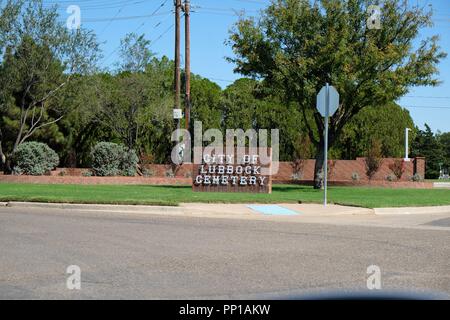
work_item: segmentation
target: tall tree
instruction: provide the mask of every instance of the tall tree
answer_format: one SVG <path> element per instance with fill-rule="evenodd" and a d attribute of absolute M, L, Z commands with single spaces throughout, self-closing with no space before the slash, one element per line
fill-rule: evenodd
<path fill-rule="evenodd" d="M 0 155 L 5 172 L 11 172 L 11 165 L 10 160 L 19 145 L 37 133 L 40 129 L 45 129 L 59 121 L 67 111 L 65 106 L 58 104 L 58 98 L 67 87 L 77 78 L 73 75 L 85 74 L 92 70 L 99 56 L 98 44 L 93 34 L 80 28 L 72 31 L 67 29 L 63 23 L 59 22 L 56 7 L 46 8 L 41 0 L 21 1 L 8 0 L 0 9 L 0 50 L 1 56 L 0 76 Z"/>
<path fill-rule="evenodd" d="M 319 189 L 322 185 L 323 153 L 323 138 L 324 120 L 315 109 L 316 96 L 321 87 L 328 82 L 337 88 L 341 97 L 341 103 L 339 109 L 330 121 L 329 146 L 333 146 L 347 123 L 365 107 L 380 107 L 397 99 L 408 92 L 411 86 L 434 86 L 439 83 L 435 76 L 438 62 L 446 56 L 439 48 L 437 35 L 422 41 L 417 49 L 413 47 L 420 30 L 432 24 L 431 13 L 422 8 L 409 6 L 407 0 L 390 0 L 380 1 L 381 13 L 381 29 L 368 29 L 367 22 L 370 16 L 369 7 L 374 2 L 367 0 L 274 0 L 257 21 L 252 18 L 241 18 L 231 32 L 229 42 L 236 56 L 228 59 L 236 64 L 235 71 L 244 75 L 262 79 L 266 86 L 283 94 L 285 101 L 296 103 L 301 113 L 310 138 L 316 148 L 315 187 Z"/>
<path fill-rule="evenodd" d="M 134 33 L 128 33 L 121 41 L 120 50 L 119 54 L 122 61 L 118 64 L 120 71 L 139 72 L 145 71 L 146 67 L 150 62 L 153 55 L 149 47 L 150 45 L 150 40 L 146 39 L 144 35 L 138 35 Z"/>
<path fill-rule="evenodd" d="M 142 45 L 130 45 L 128 41 L 123 41 L 122 55 L 128 57 L 127 63 L 118 69 L 119 73 L 114 75 L 105 74 L 97 80 L 97 93 L 100 98 L 98 106 L 97 120 L 111 131 L 116 138 L 123 144 L 139 153 L 151 154 L 156 161 L 165 161 L 168 153 L 166 149 L 170 141 L 170 133 L 172 126 L 171 116 L 172 106 L 172 98 L 171 85 L 172 81 L 171 70 L 172 63 L 165 57 L 161 59 L 153 58 L 144 65 L 141 58 L 149 51 L 148 47 L 149 43 L 140 38 L 135 41 L 142 42 Z M 139 66 L 139 68 L 130 67 L 126 70 L 125 66 Z M 138 52 L 136 48 L 140 48 L 142 52 Z M 167 138 L 160 134 L 166 134 Z"/>
<path fill-rule="evenodd" d="M 443 149 L 444 154 L 444 158 L 443 167 L 449 171 L 450 171 L 450 132 L 445 132 L 447 133 L 440 133 L 438 136 L 439 143 L 440 143 Z"/>
<path fill-rule="evenodd" d="M 193 128 L 193 123 L 196 121 L 202 121 L 203 130 L 214 128 L 220 128 L 222 119 L 221 116 L 221 98 L 222 90 L 216 83 L 194 74 L 191 78 L 191 124 L 190 128 Z"/>
<path fill-rule="evenodd" d="M 440 164 L 443 164 L 445 161 L 445 157 L 443 147 L 436 135 L 432 131 L 430 127 L 425 123 L 425 130 L 418 130 L 417 135 L 413 142 L 411 146 L 411 155 L 414 157 L 425 157 L 426 165 L 425 178 L 431 179 L 435 179 L 439 177 L 439 172 Z"/>
<path fill-rule="evenodd" d="M 299 133 L 303 131 L 301 115 L 294 104 L 290 103 L 285 103 L 275 96 L 266 93 L 260 82 L 252 79 L 244 78 L 237 80 L 223 91 L 221 108 L 223 123 L 223 129 L 235 129 L 240 128 L 244 130 L 251 129 L 257 130 L 271 128 L 280 130 L 280 152 L 279 156 L 281 161 L 291 161 L 296 158 L 295 151 L 295 145 L 298 140 Z"/>
<path fill-rule="evenodd" d="M 240 128 L 245 130 L 250 129 L 256 129 L 256 118 L 258 106 L 262 101 L 256 98 L 254 94 L 258 83 L 251 79 L 247 79 L 243 78 L 236 81 L 225 89 L 223 93 L 222 108 L 222 115 L 224 127 L 226 129 L 235 129 Z"/>
<path fill-rule="evenodd" d="M 369 148 L 373 139 L 375 139 L 381 142 L 381 152 L 383 157 L 404 157 L 404 152 L 405 128 L 411 128 L 413 131 L 409 138 L 414 139 L 415 127 L 413 120 L 410 115 L 408 110 L 402 108 L 394 103 L 391 103 L 384 106 L 376 107 L 368 107 L 363 109 L 350 121 L 345 125 L 331 152 L 335 157 L 343 159 L 354 159 L 357 157 L 362 157 Z"/>

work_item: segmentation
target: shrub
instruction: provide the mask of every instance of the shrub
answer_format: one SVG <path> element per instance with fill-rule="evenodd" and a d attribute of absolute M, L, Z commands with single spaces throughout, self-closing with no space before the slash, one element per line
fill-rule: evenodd
<path fill-rule="evenodd" d="M 300 181 L 302 176 L 302 174 L 300 173 L 294 173 L 291 175 L 291 179 L 294 181 Z"/>
<path fill-rule="evenodd" d="M 82 174 L 83 177 L 91 177 L 93 174 L 91 170 L 85 170 L 87 171 L 83 171 Z"/>
<path fill-rule="evenodd" d="M 127 150 L 124 146 L 108 142 L 100 142 L 93 147 L 91 151 L 92 167 L 94 173 L 98 176 L 117 176 L 121 175 L 128 176 L 134 176 L 136 173 L 136 166 L 138 162 L 138 158 L 134 150 Z"/>
<path fill-rule="evenodd" d="M 137 165 L 139 161 L 139 159 L 135 151 L 133 150 L 126 150 L 125 147 L 123 151 L 122 160 L 120 165 L 120 169 L 123 176 L 135 176 L 136 174 Z"/>
<path fill-rule="evenodd" d="M 389 165 L 389 168 L 398 180 L 400 180 L 403 175 L 405 171 L 405 164 L 404 160 L 397 160 L 399 159 L 393 161 L 393 163 Z"/>
<path fill-rule="evenodd" d="M 396 181 L 397 179 L 397 177 L 395 175 L 391 174 L 389 174 L 386 178 L 387 181 L 392 182 Z"/>
<path fill-rule="evenodd" d="M 169 169 L 165 171 L 165 176 L 168 178 L 173 178 L 175 177 L 175 173 L 174 173 L 173 169 Z"/>
<path fill-rule="evenodd" d="M 39 175 L 43 175 L 56 168 L 59 163 L 59 158 L 55 151 L 53 150 L 46 144 L 37 142 L 26 142 L 18 146 L 12 158 L 13 164 L 13 172 L 16 174 Z"/>
<path fill-rule="evenodd" d="M 367 152 L 365 160 L 366 172 L 366 174 L 369 180 L 371 180 L 381 166 L 383 160 L 382 159 L 381 142 L 378 140 L 373 140 L 368 151 Z"/>
<path fill-rule="evenodd" d="M 153 177 L 155 174 L 156 173 L 152 170 L 147 168 L 144 168 L 142 171 L 143 176 L 146 177 Z"/>
<path fill-rule="evenodd" d="M 353 172 L 351 177 L 353 181 L 359 181 L 360 179 L 359 173 L 357 172 Z"/>
<path fill-rule="evenodd" d="M 300 134 L 297 139 L 294 145 L 294 159 L 292 163 L 293 172 L 292 176 L 293 180 L 300 180 L 303 174 L 304 167 L 307 159 L 311 158 L 312 154 L 312 145 L 311 141 L 307 135 Z"/>
<path fill-rule="evenodd" d="M 328 160 L 327 167 L 327 179 L 330 180 L 330 179 L 333 174 L 336 164 L 336 160 Z"/>
<path fill-rule="evenodd" d="M 414 174 L 411 178 L 411 181 L 415 182 L 419 182 L 423 181 L 423 177 L 418 173 Z"/>

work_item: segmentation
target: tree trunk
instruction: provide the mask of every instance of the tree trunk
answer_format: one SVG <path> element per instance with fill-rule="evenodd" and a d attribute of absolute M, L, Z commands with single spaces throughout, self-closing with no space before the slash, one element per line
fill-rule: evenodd
<path fill-rule="evenodd" d="M 6 157 L 2 157 L 2 161 L 3 169 L 4 174 L 8 174 L 6 175 L 12 174 L 11 160 L 10 158 L 5 156 Z"/>
<path fill-rule="evenodd" d="M 3 168 L 6 163 L 6 156 L 3 152 L 2 150 L 1 141 L 0 142 L 0 158 L 1 168 Z"/>
<path fill-rule="evenodd" d="M 11 164 L 10 157 L 9 157 L 3 152 L 1 136 L 1 131 L 0 133 L 0 160 L 1 166 L 0 168 L 3 169 L 3 170 L 5 174 L 9 174 L 12 172 L 11 168 Z"/>
<path fill-rule="evenodd" d="M 323 187 L 323 181 L 324 175 L 322 174 L 324 167 L 324 154 L 323 145 L 321 142 L 321 147 L 319 147 L 317 151 L 315 160 L 314 181 L 314 189 L 322 189 Z"/>

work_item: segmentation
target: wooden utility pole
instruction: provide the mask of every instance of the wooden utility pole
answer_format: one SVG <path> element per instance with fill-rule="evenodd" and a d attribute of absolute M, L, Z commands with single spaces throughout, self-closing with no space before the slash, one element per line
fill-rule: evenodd
<path fill-rule="evenodd" d="M 174 0 L 175 10 L 175 68 L 175 86 L 174 109 L 180 109 L 180 100 L 181 84 L 180 61 L 180 16 L 182 4 L 181 6 L 181 0 Z M 180 119 L 175 119 L 178 130 L 180 127 Z"/>
<path fill-rule="evenodd" d="M 190 113 L 191 109 L 190 100 L 190 85 L 191 79 L 190 56 L 190 0 L 184 0 L 185 26 L 185 115 L 186 129 L 189 130 L 190 126 Z"/>

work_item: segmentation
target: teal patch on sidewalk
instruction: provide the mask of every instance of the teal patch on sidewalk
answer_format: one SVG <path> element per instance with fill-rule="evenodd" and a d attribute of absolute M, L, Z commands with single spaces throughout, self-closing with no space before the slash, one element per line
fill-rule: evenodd
<path fill-rule="evenodd" d="M 298 215 L 299 213 L 277 205 L 248 205 L 247 207 L 259 213 L 261 213 L 265 215 L 269 215 L 286 216 Z"/>

